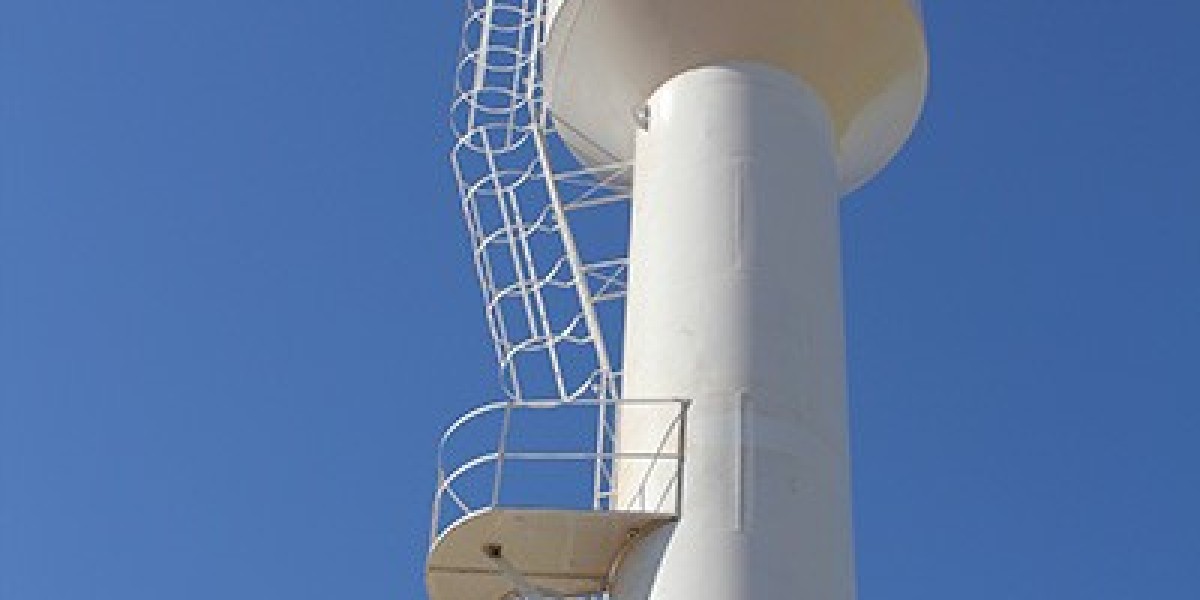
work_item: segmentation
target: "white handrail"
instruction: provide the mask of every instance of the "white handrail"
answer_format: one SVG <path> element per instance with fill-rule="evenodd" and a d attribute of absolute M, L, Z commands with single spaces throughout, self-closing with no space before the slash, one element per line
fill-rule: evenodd
<path fill-rule="evenodd" d="M 454 421 L 442 434 L 437 451 L 437 485 L 433 500 L 431 530 L 431 543 L 436 542 L 445 531 L 468 516 L 508 505 L 520 505 L 519 498 L 514 503 L 501 492 L 505 465 L 513 469 L 513 463 L 567 463 L 594 462 L 598 467 L 593 469 L 593 481 L 588 482 L 594 495 L 592 509 L 599 509 L 613 497 L 612 469 L 609 465 L 616 461 L 643 461 L 648 463 L 647 474 L 638 487 L 647 485 L 649 471 L 664 463 L 674 463 L 676 472 L 653 509 L 660 510 L 667 490 L 674 488 L 678 495 L 681 491 L 685 423 L 689 401 L 680 399 L 639 399 L 621 400 L 587 399 L 569 402 L 554 400 L 517 402 L 511 401 L 492 402 L 471 410 Z M 610 451 L 588 439 L 581 439 L 579 443 L 585 450 L 532 451 L 511 447 L 516 441 L 507 437 L 513 421 L 528 413 L 552 411 L 616 410 L 623 406 L 674 406 L 679 411 L 663 434 L 663 438 L 653 451 Z M 502 413 L 503 421 L 495 425 L 501 435 L 495 450 L 481 453 L 448 465 L 449 445 L 461 436 L 465 439 L 479 440 L 477 436 L 466 436 L 464 429 L 497 413 Z M 488 493 L 472 504 L 470 496 L 454 486 L 467 476 L 489 466 L 493 468 Z M 455 514 L 448 524 L 442 524 L 448 509 Z M 643 498 L 643 511 L 646 498 L 644 489 L 634 495 Z M 678 440 L 674 446 L 668 446 L 672 436 Z M 618 507 L 629 511 L 633 507 Z"/>

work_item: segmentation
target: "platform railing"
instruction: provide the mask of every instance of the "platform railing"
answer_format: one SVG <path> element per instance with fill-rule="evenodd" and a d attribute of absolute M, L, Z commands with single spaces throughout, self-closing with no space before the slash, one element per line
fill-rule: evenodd
<path fill-rule="evenodd" d="M 605 400 L 494 402 L 475 409 L 460 417 L 444 432 L 438 446 L 437 485 L 432 507 L 431 544 L 456 524 L 478 513 L 500 508 L 569 509 L 674 513 L 680 506 L 688 400 L 673 399 L 641 400 Z M 642 440 L 638 449 L 623 451 L 611 427 L 595 428 L 597 415 L 602 414 L 612 421 L 623 407 L 670 410 L 670 419 L 661 419 L 661 439 L 651 445 Z M 618 496 L 616 474 L 619 468 L 626 476 Z"/>

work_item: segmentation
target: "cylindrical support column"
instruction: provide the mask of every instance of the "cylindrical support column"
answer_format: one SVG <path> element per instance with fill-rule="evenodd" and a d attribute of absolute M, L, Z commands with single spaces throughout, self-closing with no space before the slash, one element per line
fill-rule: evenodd
<path fill-rule="evenodd" d="M 634 543 L 615 570 L 616 600 L 852 600 L 854 585 L 839 247 L 838 185 L 832 127 L 824 105 L 811 88 L 788 73 L 759 64 L 733 63 L 688 70 L 663 84 L 648 101 L 643 130 L 637 133 L 625 354 L 624 396 L 628 398 L 687 398 L 693 401 L 688 415 L 681 520 Z M 618 465 L 618 505 L 629 508 L 673 509 L 675 482 L 659 467 L 647 476 L 645 464 L 626 461 Z M 616 426 L 620 451 L 652 451 L 660 446 L 673 410 L 623 407 Z"/>

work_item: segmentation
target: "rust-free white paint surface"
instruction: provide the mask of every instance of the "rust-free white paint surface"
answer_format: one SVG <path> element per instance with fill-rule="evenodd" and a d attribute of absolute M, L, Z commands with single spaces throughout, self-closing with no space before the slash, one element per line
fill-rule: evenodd
<path fill-rule="evenodd" d="M 754 63 L 732 63 L 689 70 L 665 83 L 649 98 L 648 127 L 637 134 L 624 371 L 627 397 L 692 399 L 687 420 L 683 496 L 679 522 L 658 530 L 626 555 L 617 569 L 615 600 L 716 600 L 789 599 L 852 600 L 854 588 L 839 247 L 838 197 L 833 124 L 818 93 L 789 72 Z M 617 427 L 620 452 L 646 452 L 659 444 L 669 411 L 621 408 Z M 647 480 L 649 497 L 674 497 L 665 472 L 646 474 L 643 466 L 629 462 L 618 469 L 619 501 L 626 504 Z"/>

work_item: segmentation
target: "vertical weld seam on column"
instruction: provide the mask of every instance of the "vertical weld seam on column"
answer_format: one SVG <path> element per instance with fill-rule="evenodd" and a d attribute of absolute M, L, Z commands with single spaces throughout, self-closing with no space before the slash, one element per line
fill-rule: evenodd
<path fill-rule="evenodd" d="M 738 532 L 746 532 L 749 528 L 751 507 L 749 503 L 752 499 L 750 487 L 753 476 L 753 408 L 748 392 L 743 391 L 738 394 L 735 408 L 734 429 L 734 488 L 734 529 Z"/>
<path fill-rule="evenodd" d="M 733 173 L 733 187 L 732 191 L 733 199 L 733 217 L 732 254 L 734 267 L 739 271 L 746 268 L 747 248 L 748 241 L 746 232 L 747 224 L 745 182 L 746 165 L 744 160 L 735 160 L 731 166 Z"/>

